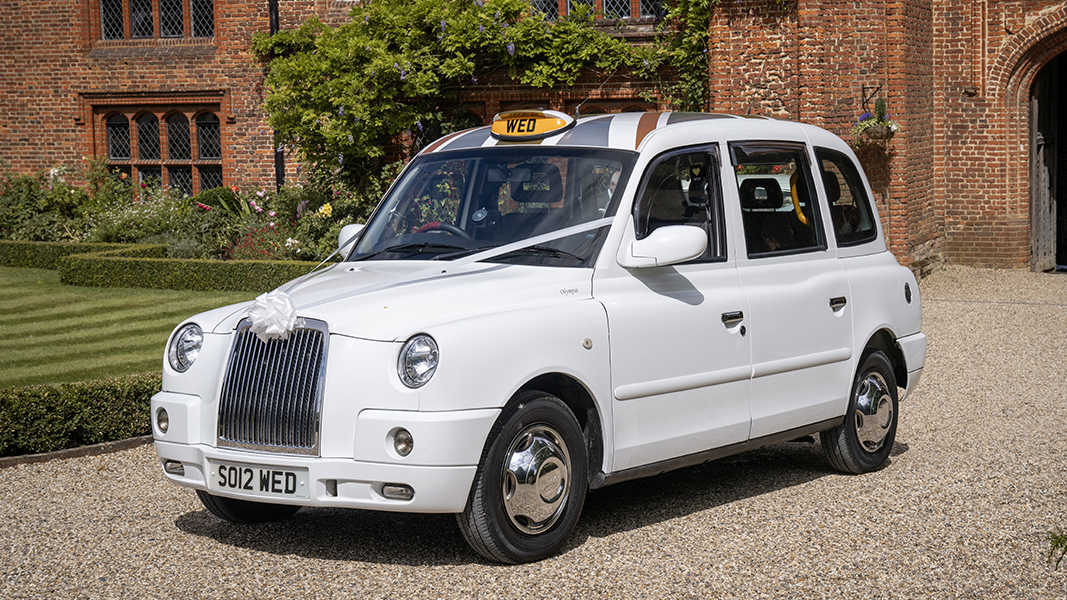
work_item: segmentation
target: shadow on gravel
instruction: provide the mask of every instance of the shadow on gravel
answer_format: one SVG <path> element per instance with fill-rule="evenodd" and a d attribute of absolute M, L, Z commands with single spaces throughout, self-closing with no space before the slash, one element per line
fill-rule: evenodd
<path fill-rule="evenodd" d="M 329 508 L 305 508 L 285 521 L 253 525 L 238 525 L 220 520 L 205 510 L 186 513 L 177 517 L 176 526 L 185 533 L 214 539 L 220 543 L 256 551 L 318 559 L 416 566 L 427 565 L 491 564 L 473 552 L 462 538 L 453 515 L 412 514 Z M 802 484 L 836 473 L 827 464 L 818 443 L 792 442 L 754 450 L 736 456 L 643 479 L 613 485 L 589 493 L 580 520 L 564 551 L 579 547 L 590 537 L 598 538 L 637 529 Z M 907 444 L 898 441 L 891 454 L 895 457 L 909 450 Z"/>

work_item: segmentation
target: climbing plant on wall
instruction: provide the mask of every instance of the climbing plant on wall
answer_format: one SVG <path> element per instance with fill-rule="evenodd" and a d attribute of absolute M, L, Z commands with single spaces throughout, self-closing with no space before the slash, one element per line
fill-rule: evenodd
<path fill-rule="evenodd" d="M 663 54 L 655 47 L 637 47 L 593 29 L 591 12 L 578 4 L 570 16 L 551 22 L 523 0 L 372 0 L 352 9 L 350 22 L 332 28 L 313 18 L 294 30 L 253 36 L 253 50 L 270 61 L 266 80 L 269 121 L 279 135 L 279 142 L 295 149 L 300 159 L 321 170 L 328 170 L 355 181 L 376 170 L 389 142 L 402 132 L 449 124 L 451 116 L 441 110 L 462 88 L 474 86 L 493 75 L 504 74 L 516 82 L 539 88 L 573 85 L 585 68 L 646 78 L 660 66 Z"/>

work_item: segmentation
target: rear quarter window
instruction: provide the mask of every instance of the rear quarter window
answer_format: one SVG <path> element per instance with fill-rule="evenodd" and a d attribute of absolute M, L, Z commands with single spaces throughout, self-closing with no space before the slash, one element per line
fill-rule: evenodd
<path fill-rule="evenodd" d="M 847 156 L 839 152 L 823 148 L 816 148 L 816 155 L 827 199 L 829 213 L 838 246 L 845 247 L 859 245 L 877 239 L 877 230 L 873 211 L 859 170 Z"/>

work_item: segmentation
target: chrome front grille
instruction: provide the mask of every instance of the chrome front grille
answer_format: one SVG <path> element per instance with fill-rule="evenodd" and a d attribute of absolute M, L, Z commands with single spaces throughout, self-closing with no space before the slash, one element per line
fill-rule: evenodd
<path fill-rule="evenodd" d="M 245 319 L 238 326 L 220 396 L 218 419 L 218 445 L 261 451 L 296 454 L 319 454 L 319 423 L 327 352 L 328 328 L 323 321 L 302 319 L 286 340 L 277 339 L 264 343 L 248 330 L 252 322 Z"/>

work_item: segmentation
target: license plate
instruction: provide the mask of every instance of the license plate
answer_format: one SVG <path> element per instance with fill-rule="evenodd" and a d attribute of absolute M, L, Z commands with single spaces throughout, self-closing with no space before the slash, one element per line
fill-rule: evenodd
<path fill-rule="evenodd" d="M 233 492 L 265 497 L 303 499 L 309 499 L 308 469 L 304 468 L 290 468 L 262 465 L 209 461 L 210 471 L 208 485 L 210 490 Z"/>

